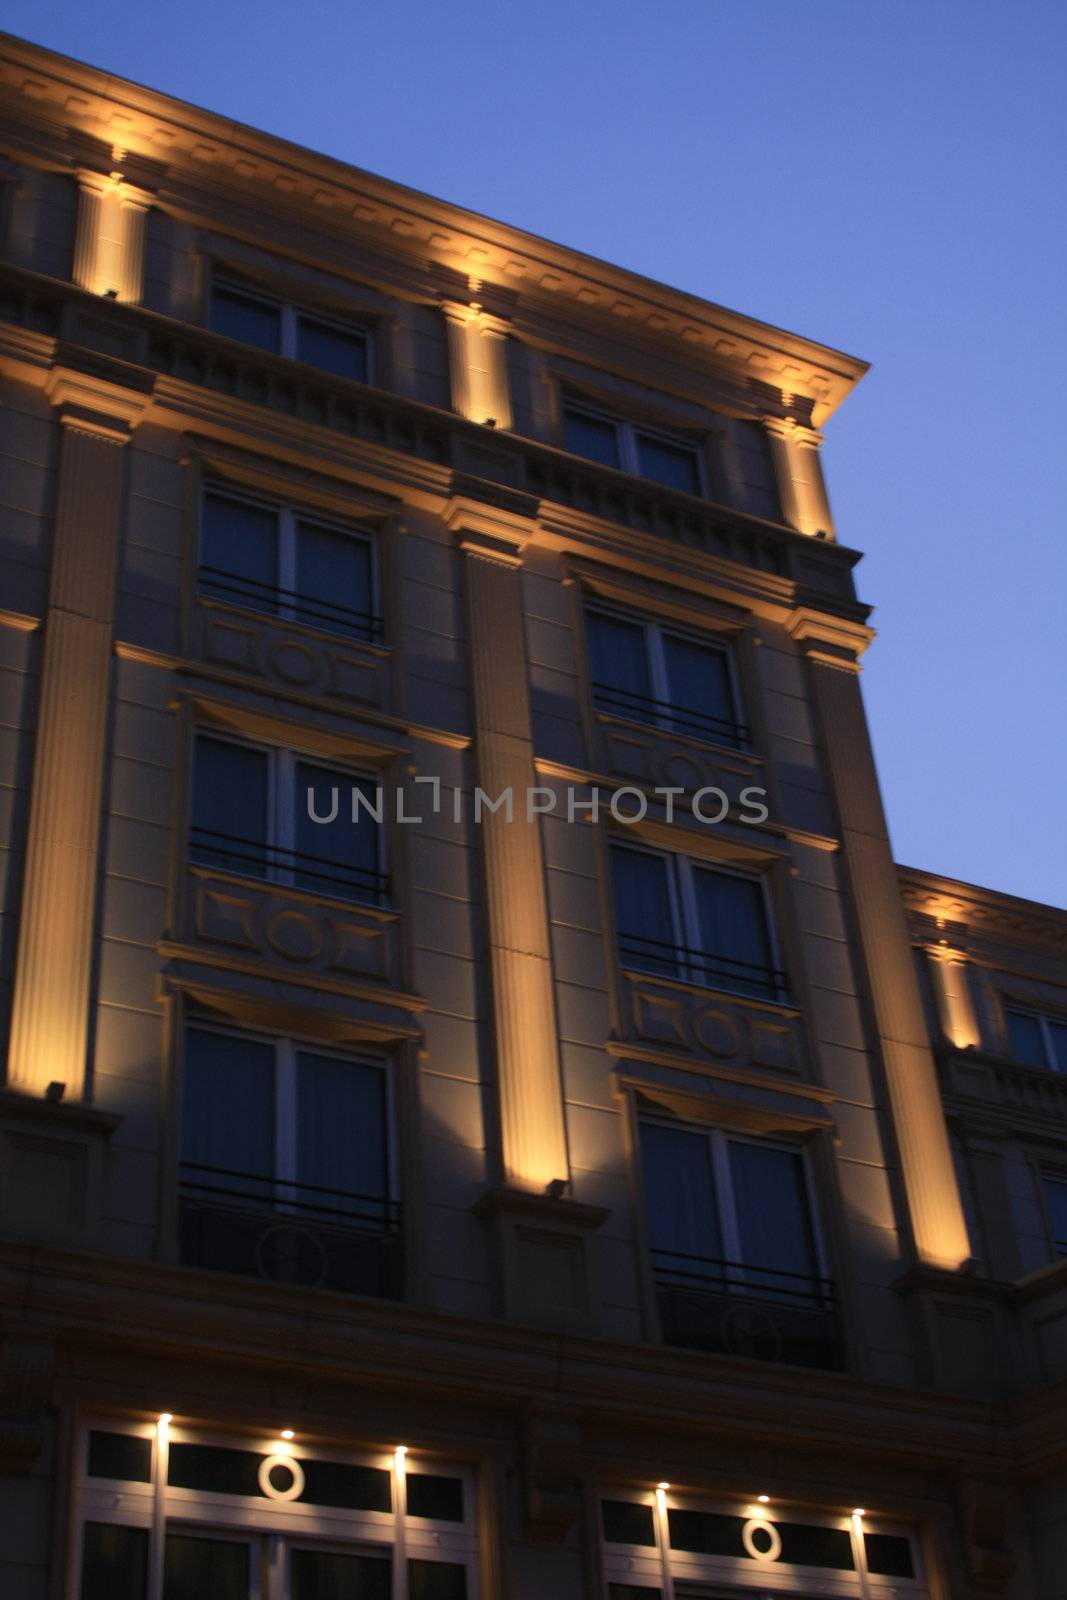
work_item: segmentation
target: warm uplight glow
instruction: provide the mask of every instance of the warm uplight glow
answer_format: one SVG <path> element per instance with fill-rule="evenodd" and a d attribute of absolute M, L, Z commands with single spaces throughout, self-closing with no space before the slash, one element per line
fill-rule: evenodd
<path fill-rule="evenodd" d="M 756 1498 L 760 1504 L 768 1504 L 770 1499 L 769 1495 L 761 1494 Z"/>
<path fill-rule="evenodd" d="M 865 1516 L 867 1512 L 862 1508 L 855 1508 L 853 1511 L 853 1516 L 861 1518 Z"/>
<path fill-rule="evenodd" d="M 163 1426 L 165 1426 L 173 1420 L 173 1414 L 168 1412 L 166 1413 L 162 1413 L 158 1418 L 158 1423 Z"/>
<path fill-rule="evenodd" d="M 670 1484 L 667 1482 L 660 1482 L 657 1486 L 657 1490 L 660 1492 L 665 1492 L 670 1489 Z"/>
<path fill-rule="evenodd" d="M 404 1458 L 408 1452 L 408 1447 L 405 1445 L 400 1445 L 396 1447 L 395 1455 L 400 1459 Z"/>
<path fill-rule="evenodd" d="M 291 1429 L 283 1429 L 281 1432 L 280 1437 L 284 1440 L 288 1441 L 294 1439 L 294 1431 Z"/>

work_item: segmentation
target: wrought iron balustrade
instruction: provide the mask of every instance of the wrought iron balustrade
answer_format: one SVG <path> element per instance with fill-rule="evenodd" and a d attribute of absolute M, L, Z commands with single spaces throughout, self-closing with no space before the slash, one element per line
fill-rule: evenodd
<path fill-rule="evenodd" d="M 748 745 L 750 731 L 747 725 L 732 719 L 718 717 L 691 707 L 682 706 L 634 691 L 599 682 L 593 682 L 592 686 L 596 707 L 607 713 L 626 717 L 645 724 L 693 738 L 738 747 Z"/>
<path fill-rule="evenodd" d="M 780 1002 L 787 999 L 788 981 L 785 971 L 719 954 L 700 950 L 628 931 L 619 931 L 619 951 L 624 963 L 648 972 L 707 987 L 722 987 L 733 992 Z"/>
<path fill-rule="evenodd" d="M 182 1264 L 248 1276 L 296 1287 L 327 1289 L 391 1299 L 403 1297 L 402 1213 L 399 1203 L 384 1197 L 360 1194 L 187 1162 L 179 1168 L 179 1253 Z"/>
<path fill-rule="evenodd" d="M 834 1281 L 784 1270 L 757 1267 L 661 1249 L 651 1251 L 662 1337 L 667 1344 L 715 1353 L 835 1370 L 844 1370 L 844 1350 Z"/>
<path fill-rule="evenodd" d="M 325 857 L 194 825 L 189 830 L 189 855 L 193 862 L 274 882 L 292 884 L 321 893 L 382 906 L 388 898 L 390 883 L 388 875 L 377 870 L 344 863 Z M 350 826 L 346 813 L 339 811 L 343 826 Z M 364 825 L 375 826 L 371 820 Z"/>
<path fill-rule="evenodd" d="M 379 616 L 329 600 L 308 596 L 298 591 L 270 584 L 220 568 L 201 566 L 198 574 L 200 594 L 246 607 L 268 615 L 297 621 L 333 633 L 355 638 L 367 643 L 381 643 L 384 624 Z"/>

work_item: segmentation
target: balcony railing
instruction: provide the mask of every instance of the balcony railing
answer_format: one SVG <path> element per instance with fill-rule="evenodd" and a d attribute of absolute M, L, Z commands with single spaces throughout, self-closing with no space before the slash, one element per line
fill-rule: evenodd
<path fill-rule="evenodd" d="M 218 568 L 201 566 L 199 570 L 199 589 L 201 594 L 286 620 L 294 620 L 322 630 L 371 643 L 381 643 L 383 631 L 383 620 L 376 615 L 332 601 L 308 596 L 297 591 L 272 585 Z"/>
<path fill-rule="evenodd" d="M 667 1344 L 709 1352 L 832 1370 L 844 1370 L 844 1353 L 835 1285 L 832 1280 L 657 1249 L 652 1252 L 661 1334 Z"/>
<path fill-rule="evenodd" d="M 189 830 L 190 859 L 196 863 L 272 882 L 301 887 L 320 893 L 380 906 L 388 899 L 390 883 L 388 875 L 376 870 L 338 862 L 325 857 L 194 825 Z"/>
<path fill-rule="evenodd" d="M 195 1163 L 183 1163 L 180 1168 L 179 1201 L 179 1251 L 181 1264 L 257 1278 L 289 1286 L 326 1289 L 390 1299 L 403 1297 L 403 1263 L 400 1203 L 385 1198 L 272 1179 Z"/>
<path fill-rule="evenodd" d="M 788 981 L 784 971 L 720 954 L 699 950 L 628 931 L 619 931 L 619 948 L 624 964 L 661 976 L 778 1002 L 787 999 Z"/>
<path fill-rule="evenodd" d="M 694 708 L 681 706 L 630 690 L 595 681 L 592 685 L 596 707 L 605 712 L 696 739 L 738 747 L 749 743 L 749 728 L 736 720 L 718 717 Z"/>

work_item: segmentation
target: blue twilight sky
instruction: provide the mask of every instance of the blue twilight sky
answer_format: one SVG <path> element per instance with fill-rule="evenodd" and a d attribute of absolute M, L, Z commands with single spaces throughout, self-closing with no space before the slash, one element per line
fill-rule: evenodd
<path fill-rule="evenodd" d="M 874 368 L 829 427 L 825 457 L 840 539 L 867 552 L 858 574 L 862 597 L 875 604 L 880 637 L 868 655 L 865 688 L 896 853 L 903 862 L 1067 906 L 1063 821 L 1067 595 L 1064 493 L 1067 430 L 1063 178 L 1067 138 L 1067 8 L 1058 0 L 906 0 L 886 6 L 855 0 L 577 0 L 354 3 L 350 0 L 133 6 L 116 0 L 6 0 L 3 27 L 93 64 L 869 359 Z"/>

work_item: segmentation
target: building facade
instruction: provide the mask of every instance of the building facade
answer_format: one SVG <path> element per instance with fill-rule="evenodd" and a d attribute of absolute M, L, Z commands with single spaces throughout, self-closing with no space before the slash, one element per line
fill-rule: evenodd
<path fill-rule="evenodd" d="M 893 864 L 857 675 L 871 632 L 822 484 L 821 431 L 865 370 L 857 360 L 8 38 L 0 40 L 0 634 L 3 740 L 0 911 L 0 1592 L 6 1600 L 671 1600 L 786 1596 L 929 1600 L 1067 1595 L 1067 914 Z"/>

